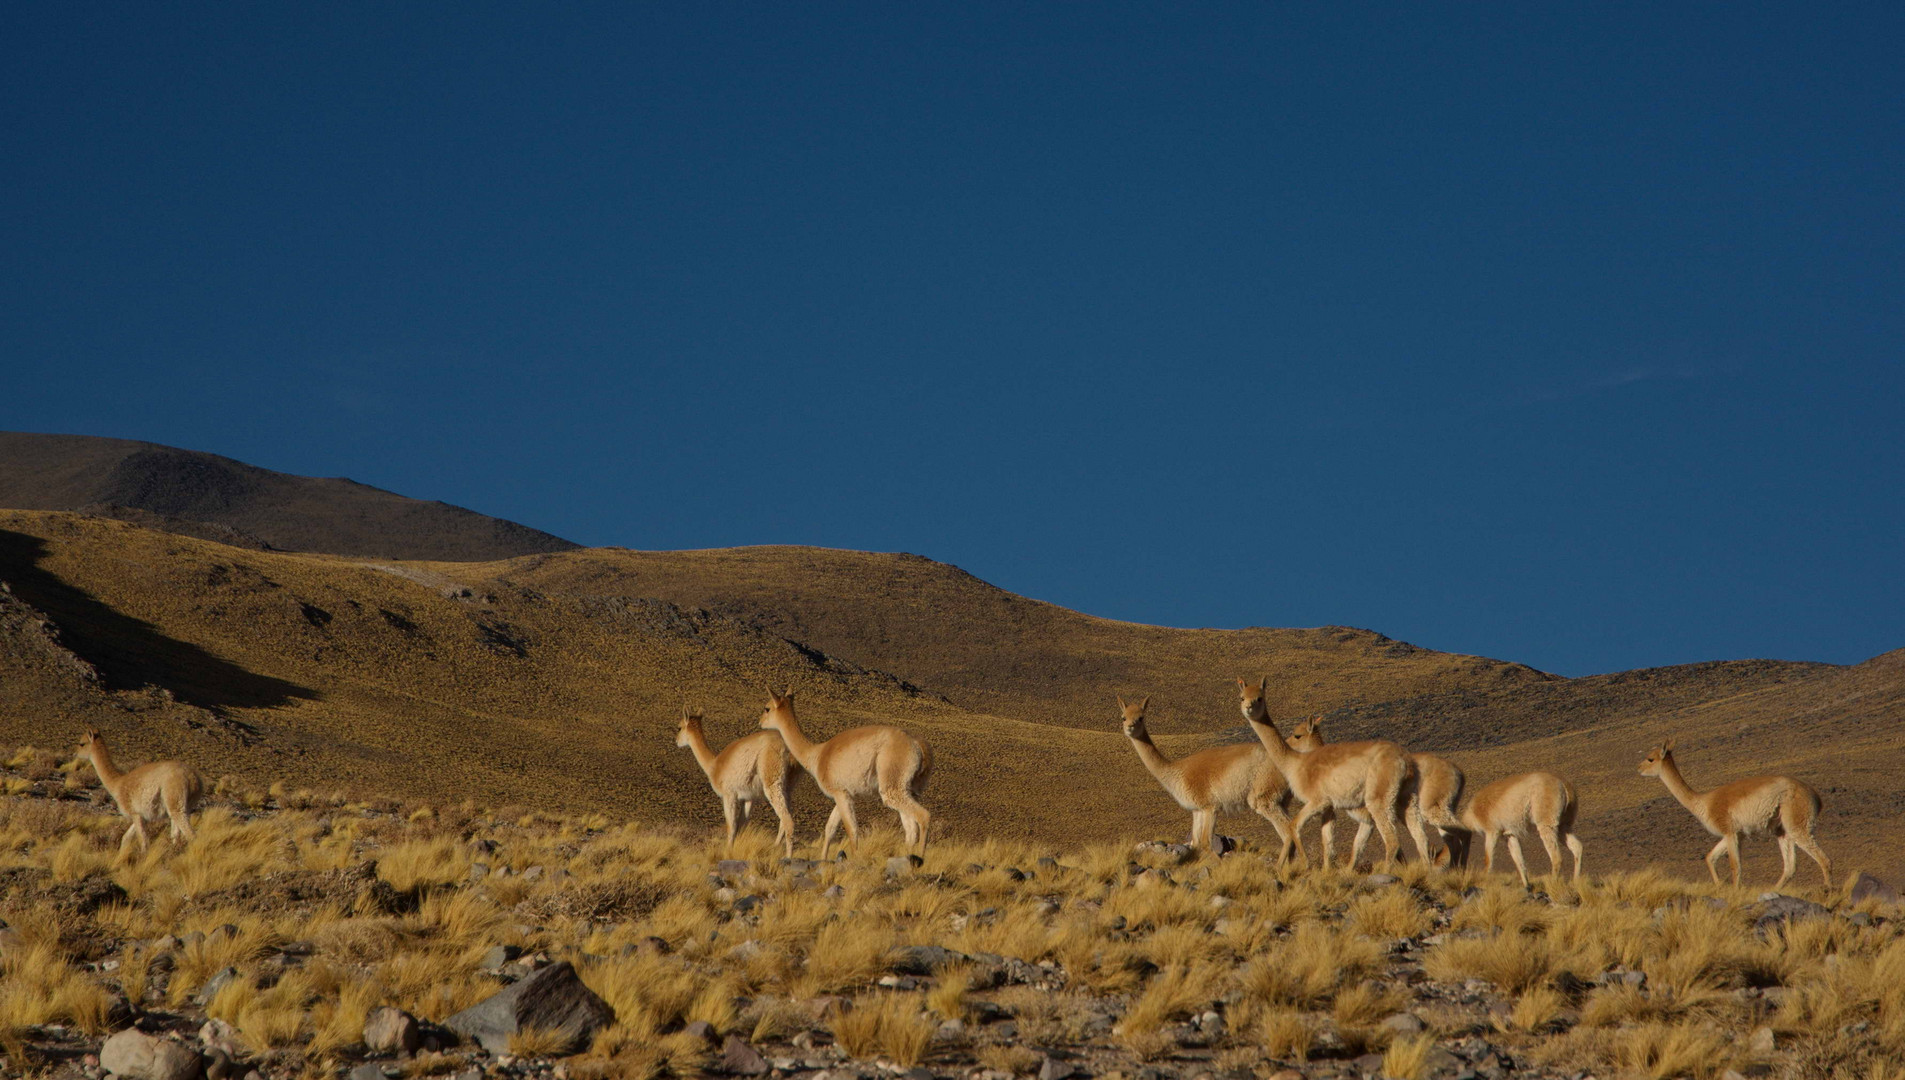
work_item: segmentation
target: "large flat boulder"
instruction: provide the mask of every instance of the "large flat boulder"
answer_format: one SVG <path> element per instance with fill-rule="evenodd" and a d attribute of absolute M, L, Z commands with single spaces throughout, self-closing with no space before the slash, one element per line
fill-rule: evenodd
<path fill-rule="evenodd" d="M 507 1053 L 510 1036 L 525 1029 L 559 1031 L 569 1037 L 564 1053 L 574 1053 L 586 1048 L 595 1031 L 615 1023 L 615 1011 L 584 984 L 568 961 L 562 961 L 542 968 L 487 999 L 450 1017 L 443 1025 L 496 1054 Z"/>

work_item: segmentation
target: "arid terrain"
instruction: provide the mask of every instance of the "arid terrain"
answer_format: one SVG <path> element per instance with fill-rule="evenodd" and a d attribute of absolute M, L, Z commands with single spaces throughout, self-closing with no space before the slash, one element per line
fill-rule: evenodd
<path fill-rule="evenodd" d="M 1434 652 L 1355 628 L 1184 630 L 1108 621 L 1012 594 L 920 556 L 773 546 L 679 553 L 586 548 L 471 512 L 141 444 L 79 439 L 72 469 L 38 436 L 0 442 L 0 493 L 37 492 L 46 508 L 0 509 L 0 745 L 18 745 L 0 775 L 0 1028 L 8 1071 L 85 1075 L 104 1035 L 129 1026 L 180 1037 L 210 1077 L 328 1075 L 363 1067 L 372 1010 L 396 1005 L 422 1026 L 401 1074 L 683 1075 L 709 1069 L 842 1080 L 888 1071 L 975 1080 L 1120 1074 L 1139 1080 L 1305 1075 L 1496 1080 L 1511 1076 L 1843 1075 L 1888 1080 L 1905 1045 L 1905 952 L 1883 882 L 1905 880 L 1905 649 L 1853 666 L 1751 659 L 1565 680 L 1509 661 Z M 1388 873 L 1278 868 L 1265 822 L 1232 814 L 1217 829 L 1243 846 L 1222 859 L 1175 847 L 1190 825 L 1120 734 L 1116 695 L 1150 695 L 1149 728 L 1167 755 L 1249 738 L 1237 708 L 1237 677 L 1268 678 L 1273 717 L 1324 716 L 1331 740 L 1382 737 L 1447 756 L 1478 785 L 1536 767 L 1562 773 L 1579 791 L 1588 880 L 1519 884 L 1408 862 Z M 892 813 L 867 803 L 868 844 L 844 861 L 811 862 L 826 806 L 809 781 L 795 781 L 796 858 L 780 859 L 765 808 L 725 862 L 718 801 L 674 731 L 684 704 L 704 709 L 715 745 L 755 730 L 768 687 L 791 687 L 812 736 L 867 722 L 894 723 L 932 744 L 932 841 L 923 866 L 900 860 Z M 1701 861 L 1712 839 L 1637 763 L 1669 734 L 1694 785 L 1786 771 L 1821 791 L 1818 838 L 1837 865 L 1835 888 L 1823 889 L 1809 864 L 1769 907 L 1774 845 L 1748 840 L 1744 888 L 1708 886 Z M 116 858 L 122 823 L 72 748 L 89 727 L 102 731 L 122 764 L 177 758 L 214 783 L 194 841 Z M 574 1046 L 533 1027 L 484 1054 L 438 1027 L 460 1009 L 566 962 L 617 1019 Z"/>
<path fill-rule="evenodd" d="M 758 827 L 729 852 L 687 830 L 610 817 L 377 798 L 220 780 L 189 844 L 120 857 L 120 820 L 87 768 L 27 747 L 0 767 L 0 1071 L 82 1078 L 162 1061 L 166 1077 L 649 1077 L 715 1074 L 807 1080 L 1081 1078 L 1499 1080 L 1588 1077 L 1905 1077 L 1905 912 L 1882 886 L 1788 888 L 1784 895 L 1690 883 L 1653 871 L 1518 882 L 1406 863 L 1391 874 L 1284 868 L 1249 846 L 1218 859 L 1171 843 L 1057 845 L 989 839 L 936 843 L 923 861 L 901 855 L 890 827 L 841 860 L 784 859 Z M 508 999 L 504 1028 L 483 1026 Z"/>

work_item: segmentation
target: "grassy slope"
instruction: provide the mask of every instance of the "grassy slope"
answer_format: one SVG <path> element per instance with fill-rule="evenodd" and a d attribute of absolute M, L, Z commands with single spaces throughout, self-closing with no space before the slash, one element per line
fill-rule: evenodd
<path fill-rule="evenodd" d="M 673 717 L 685 699 L 707 708 L 717 743 L 753 729 L 764 684 L 799 685 L 802 718 L 817 736 L 860 722 L 892 720 L 924 735 L 938 750 L 928 801 L 953 834 L 1070 841 L 1181 833 L 1186 823 L 1112 730 L 1111 690 L 1154 693 L 1154 729 L 1173 754 L 1197 748 L 1234 725 L 1233 675 L 1266 671 L 1289 695 L 1284 712 L 1329 710 L 1335 739 L 1382 734 L 1447 752 L 1478 782 L 1531 767 L 1555 768 L 1581 787 L 1590 864 L 1605 868 L 1661 859 L 1685 873 L 1710 843 L 1690 818 L 1632 769 L 1652 739 L 1672 730 L 1697 784 L 1768 769 L 1790 770 L 1822 787 L 1829 808 L 1820 837 L 1840 864 L 1897 876 L 1905 664 L 1893 655 L 1854 668 L 1748 663 L 1562 681 L 1508 663 L 1422 651 L 1357 630 L 1178 631 L 1095 619 L 995 590 L 952 568 L 911 557 L 781 548 L 654 554 L 594 549 L 484 564 L 407 564 L 248 551 L 72 514 L 0 513 L 0 579 L 13 582 L 16 626 L 0 618 L 0 740 L 67 746 L 84 723 L 99 723 L 132 760 L 172 753 L 245 778 L 585 810 L 713 828 L 719 811 L 687 753 L 672 748 Z M 43 611 L 68 647 L 100 668 L 104 686 L 86 682 L 32 624 Z M 810 787 L 795 796 L 806 838 L 825 815 Z M 1748 846 L 1754 878 L 1769 881 L 1770 843 Z M 1263 823 L 1231 818 L 1227 830 L 1265 839 Z"/>

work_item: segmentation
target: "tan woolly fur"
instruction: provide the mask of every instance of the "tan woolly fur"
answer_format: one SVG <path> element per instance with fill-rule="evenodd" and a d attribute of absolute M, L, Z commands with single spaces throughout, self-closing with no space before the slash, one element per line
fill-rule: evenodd
<path fill-rule="evenodd" d="M 1336 812 L 1360 808 L 1366 812 L 1385 845 L 1385 864 L 1397 862 L 1401 816 L 1415 781 L 1415 769 L 1406 752 L 1396 743 L 1380 740 L 1327 744 L 1307 755 L 1291 749 L 1269 717 L 1264 699 L 1267 677 L 1254 684 L 1239 678 L 1240 710 L 1302 807 L 1292 825 L 1298 863 L 1305 862 L 1300 833 L 1309 819 L 1327 811 Z M 1352 850 L 1350 865 L 1354 866 L 1358 851 Z M 1323 863 L 1327 866 L 1330 853 L 1325 850 Z"/>
<path fill-rule="evenodd" d="M 1166 758 L 1151 739 L 1144 719 L 1149 697 L 1129 703 L 1120 695 L 1118 701 L 1122 716 L 1122 730 L 1146 769 L 1179 805 L 1192 813 L 1191 844 L 1211 850 L 1217 815 L 1251 809 L 1267 820 L 1280 839 L 1279 857 L 1287 863 L 1296 849 L 1290 814 L 1295 805 L 1287 783 L 1259 744 L 1244 743 L 1208 748 L 1174 760 Z"/>
<path fill-rule="evenodd" d="M 848 729 L 821 743 L 806 737 L 795 716 L 792 688 L 778 694 L 771 693 L 760 719 L 761 728 L 778 732 L 790 753 L 834 805 L 822 835 L 820 853 L 824 859 L 835 833 L 844 823 L 848 844 L 858 846 L 858 825 L 851 802 L 856 795 L 875 794 L 899 815 L 907 845 L 924 853 L 932 814 L 917 800 L 932 766 L 932 751 L 926 743 L 894 726 L 871 725 Z"/>
<path fill-rule="evenodd" d="M 1720 883 L 1717 861 L 1724 855 L 1732 860 L 1732 883 L 1738 887 L 1741 877 L 1740 837 L 1770 835 L 1777 841 L 1782 859 L 1782 873 L 1774 887 L 1783 887 L 1796 871 L 1796 849 L 1803 850 L 1818 865 L 1827 888 L 1832 887 L 1831 863 L 1812 835 L 1823 802 L 1814 788 L 1788 776 L 1762 776 L 1734 781 L 1706 792 L 1696 791 L 1685 781 L 1674 759 L 1674 741 L 1670 737 L 1651 751 L 1638 768 L 1641 775 L 1659 778 L 1673 795 L 1708 831 L 1720 839 L 1705 857 L 1713 882 Z"/>
<path fill-rule="evenodd" d="M 794 824 L 788 801 L 789 788 L 798 771 L 782 738 L 772 731 L 758 731 L 735 740 L 718 752 L 711 749 L 704 732 L 702 710 L 684 708 L 674 745 L 690 749 L 722 805 L 726 829 L 726 851 L 732 852 L 738 831 L 746 826 L 755 804 L 763 799 L 773 807 L 779 822 L 775 841 L 792 858 Z"/>
<path fill-rule="evenodd" d="M 1573 829 L 1579 806 L 1572 784 L 1549 772 L 1531 772 L 1497 780 L 1477 790 L 1462 815 L 1462 825 L 1482 838 L 1486 872 L 1493 872 L 1496 841 L 1505 835 L 1508 849 L 1524 887 L 1530 882 L 1520 840 L 1533 828 L 1550 858 L 1551 872 L 1559 876 L 1562 866 L 1561 846 L 1564 842 L 1574 859 L 1573 879 L 1580 879 L 1583 845 Z"/>
<path fill-rule="evenodd" d="M 188 817 L 204 793 L 204 781 L 194 769 L 180 761 L 151 762 L 126 771 L 117 768 L 99 731 L 89 730 L 78 746 L 78 757 L 91 763 L 103 786 L 113 800 L 120 814 L 131 820 L 120 844 L 121 854 L 126 853 L 134 841 L 142 851 L 148 846 L 145 823 L 158 820 L 162 811 L 169 820 L 170 839 L 189 842 L 194 836 Z"/>

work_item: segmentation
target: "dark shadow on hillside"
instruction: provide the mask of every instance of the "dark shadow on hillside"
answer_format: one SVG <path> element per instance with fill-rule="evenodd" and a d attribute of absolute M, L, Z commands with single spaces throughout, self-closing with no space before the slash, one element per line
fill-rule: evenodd
<path fill-rule="evenodd" d="M 152 685 L 170 691 L 176 700 L 206 709 L 278 707 L 296 698 L 317 699 L 317 691 L 290 682 L 250 672 L 195 645 L 170 638 L 150 624 L 117 611 L 37 565 L 45 554 L 45 543 L 36 537 L 0 528 L 0 579 L 8 582 L 17 598 L 38 609 L 58 627 L 62 645 L 94 667 L 109 690 L 130 690 Z"/>

